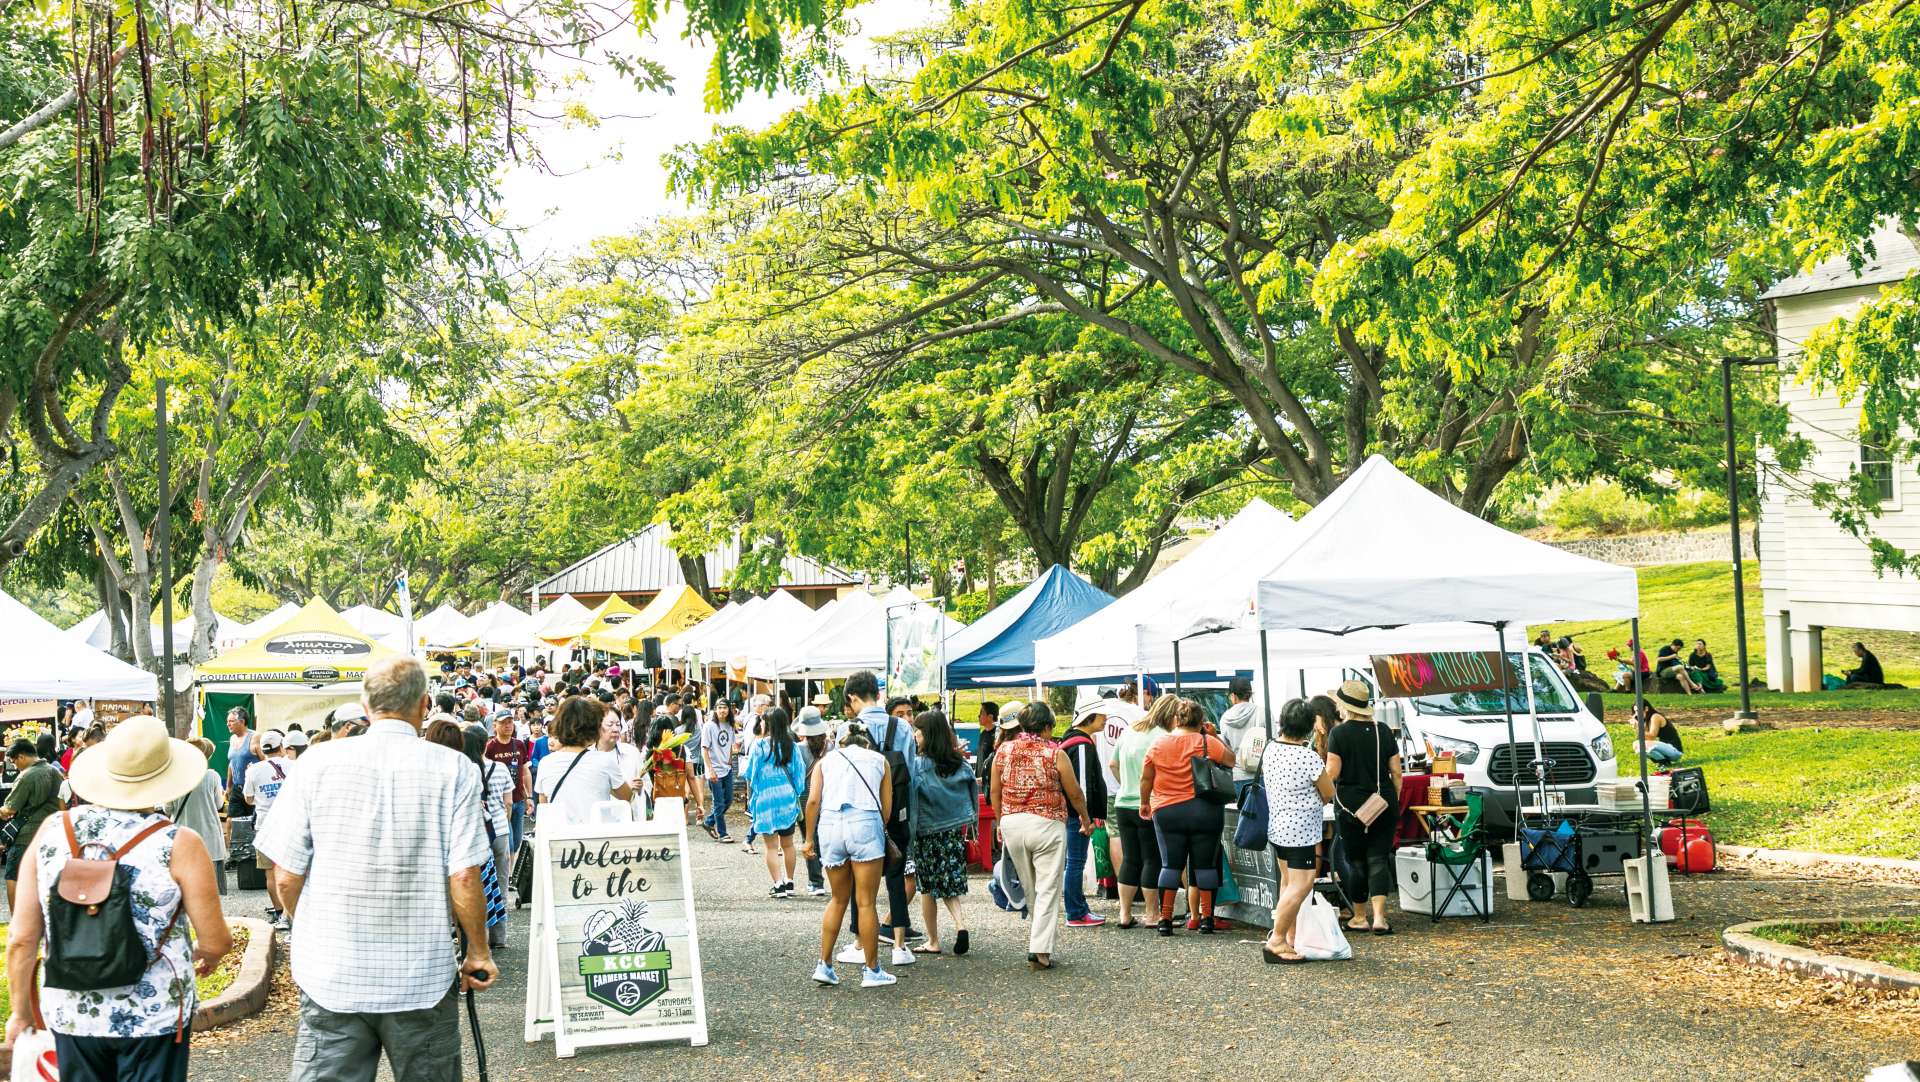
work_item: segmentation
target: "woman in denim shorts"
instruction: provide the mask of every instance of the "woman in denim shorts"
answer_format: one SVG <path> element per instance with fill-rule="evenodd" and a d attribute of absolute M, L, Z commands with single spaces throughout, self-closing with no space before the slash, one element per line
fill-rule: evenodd
<path fill-rule="evenodd" d="M 873 749 L 864 727 L 853 725 L 841 747 L 825 754 L 814 764 L 807 807 L 808 838 L 805 856 L 822 861 L 832 894 L 823 915 L 820 958 L 812 978 L 826 987 L 839 983 L 833 965 L 835 943 L 850 901 L 859 908 L 859 937 L 865 961 L 861 987 L 875 987 L 895 984 L 895 978 L 877 965 L 878 927 L 876 900 L 886 855 L 885 823 L 891 811 L 891 777 L 887 759 Z"/>

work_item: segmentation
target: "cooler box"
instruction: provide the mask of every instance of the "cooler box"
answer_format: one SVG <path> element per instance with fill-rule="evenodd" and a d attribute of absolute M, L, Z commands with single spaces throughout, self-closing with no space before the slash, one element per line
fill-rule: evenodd
<path fill-rule="evenodd" d="M 1473 903 L 1480 901 L 1482 885 L 1491 883 L 1492 865 L 1490 854 L 1483 853 L 1477 862 L 1464 868 L 1429 864 L 1422 846 L 1406 846 L 1395 851 L 1399 909 L 1409 913 L 1432 914 L 1436 901 L 1433 882 L 1439 882 L 1439 898 L 1446 898 L 1452 887 L 1452 877 L 1459 872 L 1462 884 L 1459 894 L 1454 894 L 1440 916 L 1476 916 Z M 1489 907 L 1493 906 L 1494 896 L 1490 889 L 1486 896 Z"/>

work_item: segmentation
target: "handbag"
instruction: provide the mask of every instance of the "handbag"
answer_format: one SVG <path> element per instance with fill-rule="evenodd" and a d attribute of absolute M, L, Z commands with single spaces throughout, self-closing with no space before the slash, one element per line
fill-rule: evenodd
<path fill-rule="evenodd" d="M 1236 796 L 1230 769 L 1212 760 L 1206 753 L 1208 736 L 1202 730 L 1202 753 L 1189 758 L 1195 797 L 1216 805 L 1224 806 L 1233 802 Z"/>
<path fill-rule="evenodd" d="M 1388 810 L 1388 802 L 1380 792 L 1379 757 L 1379 722 L 1370 722 L 1373 728 L 1375 740 L 1375 779 L 1374 790 L 1358 809 L 1347 809 L 1342 803 L 1341 808 L 1365 827 L 1369 827 Z M 1336 791 L 1336 803 L 1338 803 L 1338 796 Z"/>
<path fill-rule="evenodd" d="M 889 869 L 900 867 L 904 862 L 904 854 L 894 840 L 891 833 L 883 824 L 883 837 L 885 841 L 885 867 Z M 878 805 L 880 804 L 873 786 L 869 784 L 852 760 L 842 751 L 841 756 L 873 797 Z"/>
<path fill-rule="evenodd" d="M 1263 778 L 1256 778 L 1247 788 L 1239 803 L 1238 818 L 1233 839 L 1234 846 L 1243 850 L 1261 850 L 1268 844 L 1268 802 Z"/>
<path fill-rule="evenodd" d="M 1295 951 L 1304 957 L 1314 960 L 1346 960 L 1352 958 L 1352 950 L 1342 928 L 1337 911 L 1319 892 L 1313 891 L 1297 913 L 1293 943 Z"/>

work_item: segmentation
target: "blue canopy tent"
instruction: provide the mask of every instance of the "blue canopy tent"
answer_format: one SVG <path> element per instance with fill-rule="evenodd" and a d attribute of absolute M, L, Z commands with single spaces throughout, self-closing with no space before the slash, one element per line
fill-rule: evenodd
<path fill-rule="evenodd" d="M 1017 594 L 946 640 L 946 688 L 965 689 L 1018 683 L 1034 673 L 1034 642 L 1068 628 L 1115 600 L 1058 564 L 1054 566 Z"/>

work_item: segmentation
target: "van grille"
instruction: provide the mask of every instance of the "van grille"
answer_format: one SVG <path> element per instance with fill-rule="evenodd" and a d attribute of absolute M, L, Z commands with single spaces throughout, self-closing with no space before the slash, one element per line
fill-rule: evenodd
<path fill-rule="evenodd" d="M 1587 750 L 1580 743 L 1567 741 L 1552 741 L 1543 743 L 1544 758 L 1551 761 L 1547 774 L 1548 784 L 1556 786 L 1581 785 L 1594 781 L 1597 769 Z M 1494 785 L 1504 787 L 1514 785 L 1517 773 L 1522 784 L 1533 783 L 1531 764 L 1534 758 L 1534 746 L 1530 743 L 1524 743 L 1517 745 L 1500 745 L 1494 749 L 1488 767 L 1489 777 Z"/>

